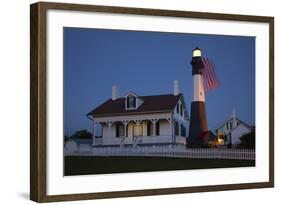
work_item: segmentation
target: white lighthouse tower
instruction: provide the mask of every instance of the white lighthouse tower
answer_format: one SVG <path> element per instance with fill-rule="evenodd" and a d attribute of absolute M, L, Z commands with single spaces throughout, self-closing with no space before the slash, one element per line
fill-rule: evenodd
<path fill-rule="evenodd" d="M 191 113 L 190 120 L 189 135 L 187 139 L 187 146 L 190 147 L 202 147 L 207 146 L 208 140 L 208 130 L 206 114 L 205 103 L 205 98 L 204 81 L 202 73 L 202 71 L 204 68 L 204 64 L 201 56 L 202 54 L 201 50 L 197 47 L 193 50 L 192 55 L 192 59 L 191 63 L 192 67 L 193 85 L 193 94 L 191 106 Z"/>

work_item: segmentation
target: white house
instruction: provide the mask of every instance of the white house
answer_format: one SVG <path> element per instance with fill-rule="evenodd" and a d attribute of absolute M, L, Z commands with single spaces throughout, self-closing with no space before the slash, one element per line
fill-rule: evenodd
<path fill-rule="evenodd" d="M 218 127 L 215 131 L 218 137 L 218 144 L 221 145 L 226 145 L 230 144 L 234 146 L 235 146 L 240 143 L 240 138 L 244 135 L 249 133 L 253 131 L 254 128 L 249 125 L 236 117 L 235 110 L 233 110 L 233 113 L 231 117 Z"/>
<path fill-rule="evenodd" d="M 87 114 L 87 117 L 93 121 L 93 137 L 94 135 L 93 144 L 95 146 L 116 146 L 131 145 L 135 146 L 140 145 L 169 144 L 186 144 L 186 136 L 188 132 L 188 115 L 185 104 L 183 95 L 179 91 L 178 81 L 174 81 L 174 93 L 170 94 L 147 96 L 139 96 L 133 92 L 129 92 L 123 97 L 118 98 L 116 85 L 112 87 L 112 97 L 97 107 Z M 96 137 L 96 125 L 101 124 L 101 137 Z"/>

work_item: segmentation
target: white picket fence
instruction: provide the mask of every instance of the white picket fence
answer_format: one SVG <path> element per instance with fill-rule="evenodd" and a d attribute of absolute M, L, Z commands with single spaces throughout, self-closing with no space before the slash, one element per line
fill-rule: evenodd
<path fill-rule="evenodd" d="M 67 156 L 128 156 L 156 156 L 192 158 L 203 159 L 228 159 L 251 160 L 255 160 L 255 150 L 245 149 L 238 149 L 216 148 L 192 148 L 188 149 L 183 145 L 177 145 L 173 146 L 165 145 L 159 146 L 161 145 L 153 146 L 139 146 L 134 148 L 132 147 L 92 147 L 88 145 L 84 145 L 82 146 L 78 146 L 75 150 L 65 149 L 64 154 Z"/>

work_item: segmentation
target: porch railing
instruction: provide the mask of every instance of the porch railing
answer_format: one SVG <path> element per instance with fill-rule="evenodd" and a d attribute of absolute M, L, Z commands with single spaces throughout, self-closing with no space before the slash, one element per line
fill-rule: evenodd
<path fill-rule="evenodd" d="M 96 138 L 94 141 L 94 145 L 118 145 L 135 144 L 133 143 L 140 144 L 145 144 L 164 143 L 172 143 L 172 137 L 169 135 L 162 135 L 158 136 L 148 136 L 128 137 L 112 137 Z M 186 139 L 185 137 L 177 136 L 175 137 L 176 143 L 186 144 Z"/>

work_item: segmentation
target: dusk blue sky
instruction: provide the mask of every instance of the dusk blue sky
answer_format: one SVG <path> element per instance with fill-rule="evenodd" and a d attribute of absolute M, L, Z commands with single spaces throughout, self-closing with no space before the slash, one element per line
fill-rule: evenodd
<path fill-rule="evenodd" d="M 255 37 L 189 34 L 133 31 L 110 30 L 75 28 L 64 28 L 64 126 L 65 134 L 70 135 L 77 130 L 84 129 L 91 131 L 92 127 L 91 121 L 86 117 L 87 113 L 111 97 L 111 85 L 118 85 L 120 97 L 131 91 L 139 95 L 155 95 L 173 93 L 173 80 L 179 80 L 180 90 L 183 94 L 189 114 L 192 95 L 192 78 L 190 61 L 192 57 L 192 50 L 197 46 L 201 48 L 203 56 L 213 60 L 220 83 L 220 87 L 210 91 L 206 94 L 206 109 L 209 129 L 213 130 L 230 117 L 234 107 L 238 118 L 251 125 L 255 125 Z"/>

